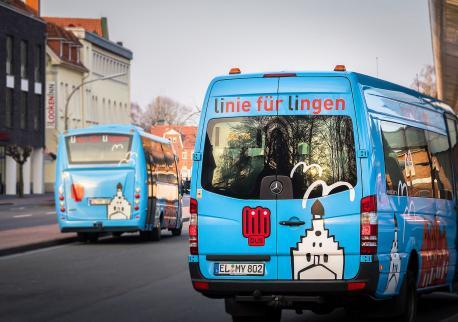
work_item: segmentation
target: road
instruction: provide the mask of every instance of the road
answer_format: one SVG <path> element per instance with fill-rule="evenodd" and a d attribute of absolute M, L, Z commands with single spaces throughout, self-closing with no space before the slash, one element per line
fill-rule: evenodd
<path fill-rule="evenodd" d="M 187 263 L 188 244 L 186 234 L 176 238 L 164 232 L 161 242 L 140 242 L 137 235 L 127 235 L 120 238 L 106 238 L 95 244 L 86 244 L 76 243 L 0 258 L 0 321 L 180 321 L 230 321 L 230 317 L 225 314 L 223 301 L 207 299 L 193 290 L 189 278 Z M 436 294 L 422 297 L 420 305 L 420 315 L 419 322 L 434 321 L 458 321 L 458 297 L 445 294 Z M 347 321 L 343 310 L 336 310 L 332 314 L 321 316 L 306 312 L 301 316 L 292 311 L 284 311 L 283 321 Z"/>
<path fill-rule="evenodd" d="M 56 215 L 55 208 L 48 203 L 44 203 L 40 204 L 31 204 L 12 206 L 0 206 L 0 231 L 44 225 L 56 224 Z"/>
<path fill-rule="evenodd" d="M 54 224 L 57 222 L 55 208 L 49 200 L 40 199 L 37 204 L 27 203 L 20 205 L 5 205 L 0 206 L 0 231 L 22 228 Z M 189 207 L 189 194 L 182 197 L 182 203 L 183 207 Z"/>

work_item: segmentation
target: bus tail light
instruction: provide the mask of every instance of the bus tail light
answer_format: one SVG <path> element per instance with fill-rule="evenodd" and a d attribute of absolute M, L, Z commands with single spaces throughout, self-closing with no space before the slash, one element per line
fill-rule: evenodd
<path fill-rule="evenodd" d="M 71 195 L 74 201 L 75 200 L 77 202 L 81 202 L 84 197 L 84 188 L 81 184 L 75 183 L 73 183 L 71 187 Z"/>
<path fill-rule="evenodd" d="M 198 204 L 196 199 L 192 198 L 190 200 L 190 215 L 189 236 L 189 240 L 190 254 L 193 255 L 198 255 L 198 233 L 197 220 Z"/>
<path fill-rule="evenodd" d="M 377 206 L 376 195 L 371 195 L 361 199 L 361 209 L 360 244 L 360 251 L 361 255 L 373 255 L 377 253 L 378 239 L 378 225 Z"/>

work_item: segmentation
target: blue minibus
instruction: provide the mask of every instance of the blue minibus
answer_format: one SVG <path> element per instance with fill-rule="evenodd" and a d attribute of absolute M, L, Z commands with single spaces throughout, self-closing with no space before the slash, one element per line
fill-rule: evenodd
<path fill-rule="evenodd" d="M 190 239 L 189 269 L 194 289 L 211 298 L 225 298 L 226 310 L 235 321 L 280 321 L 282 309 L 311 310 L 316 313 L 328 313 L 337 307 L 344 307 L 350 315 L 389 313 L 401 321 L 415 321 L 418 294 L 436 291 L 456 292 L 457 232 L 456 196 L 457 186 L 457 119 L 452 109 L 444 103 L 405 87 L 347 70 L 339 64 L 333 72 L 293 72 L 242 74 L 236 69 L 211 81 L 204 100 L 195 148 L 191 190 L 189 235 Z"/>
<path fill-rule="evenodd" d="M 59 139 L 56 167 L 55 198 L 58 223 L 62 232 L 77 232 L 81 240 L 96 241 L 100 233 L 109 232 L 118 237 L 125 232 L 139 232 L 143 240 L 160 240 L 162 229 L 168 229 L 175 235 L 180 235 L 182 228 L 181 197 L 179 189 L 179 180 L 175 155 L 170 141 L 147 133 L 140 128 L 128 125 L 99 125 L 91 127 L 66 131 Z"/>

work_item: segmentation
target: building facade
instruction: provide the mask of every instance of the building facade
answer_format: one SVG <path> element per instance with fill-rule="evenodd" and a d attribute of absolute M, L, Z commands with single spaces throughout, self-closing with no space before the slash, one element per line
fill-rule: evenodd
<path fill-rule="evenodd" d="M 1 0 L 0 5 L 0 134 L 0 194 L 16 195 L 18 191 L 19 166 L 12 158 L 6 155 L 7 146 L 17 145 L 23 147 L 28 146 L 32 148 L 32 153 L 23 166 L 23 173 L 24 183 L 23 190 L 24 194 L 36 193 L 44 193 L 43 176 L 44 120 L 44 102 L 46 27 L 46 23 L 35 14 L 38 13 L 20 0 Z"/>
<path fill-rule="evenodd" d="M 47 154 L 45 163 L 46 185 L 46 191 L 53 191 L 55 172 L 55 163 L 54 158 L 57 153 L 57 143 L 58 135 L 66 129 L 81 128 L 99 124 L 115 123 L 126 124 L 131 124 L 130 109 L 130 63 L 132 59 L 132 52 L 119 43 L 115 43 L 107 39 L 108 33 L 105 18 L 98 19 L 64 18 L 44 17 L 50 26 L 60 28 L 57 38 L 49 36 L 48 41 L 48 48 L 45 122 L 46 126 L 46 150 Z M 114 75 L 121 75 L 115 78 L 99 80 Z M 68 111 L 65 111 L 68 99 Z M 74 93 L 69 100 L 72 91 Z"/>
<path fill-rule="evenodd" d="M 154 135 L 169 139 L 172 143 L 175 152 L 178 158 L 178 169 L 182 179 L 190 179 L 191 177 L 193 160 L 192 155 L 193 155 L 197 132 L 197 127 L 193 126 L 173 125 L 157 125 L 151 127 L 150 132 Z"/>

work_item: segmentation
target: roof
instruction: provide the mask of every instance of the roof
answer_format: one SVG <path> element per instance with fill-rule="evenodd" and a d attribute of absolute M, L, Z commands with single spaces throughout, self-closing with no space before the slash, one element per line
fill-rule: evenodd
<path fill-rule="evenodd" d="M 32 8 L 22 1 L 20 0 L 0 0 L 0 5 L 4 5 L 14 10 L 19 13 L 29 17 L 33 18 L 38 21 L 43 22 L 44 22 L 37 14 L 37 12 Z"/>
<path fill-rule="evenodd" d="M 82 47 L 82 45 L 78 39 L 73 33 L 68 31 L 61 27 L 51 22 L 47 23 L 48 42 L 48 46 L 60 60 L 68 64 L 70 64 L 86 71 L 88 70 L 81 62 L 74 59 L 70 60 L 68 56 L 62 55 L 61 57 L 60 48 L 60 42 L 56 45 L 52 43 L 56 38 L 60 41 L 64 41 L 74 46 L 78 47 Z M 79 50 L 79 48 L 76 49 Z"/>
<path fill-rule="evenodd" d="M 193 126 L 179 125 L 158 125 L 150 127 L 150 132 L 154 135 L 163 137 L 166 132 L 170 130 L 174 130 L 180 133 L 184 148 L 190 148 L 190 149 L 194 148 L 195 143 L 197 134 L 197 127 Z"/>
<path fill-rule="evenodd" d="M 108 38 L 108 34 L 106 26 L 104 27 L 104 19 L 105 19 L 105 26 L 106 24 L 106 18 L 78 18 L 62 17 L 43 17 L 46 21 L 51 22 L 60 26 L 64 28 L 73 28 L 78 27 L 90 32 L 94 33 L 101 37 Z"/>
<path fill-rule="evenodd" d="M 214 78 L 210 84 L 209 88 L 216 82 L 223 80 L 237 79 L 260 78 L 267 74 L 278 75 L 284 74 L 290 76 L 292 74 L 299 77 L 310 76 L 320 77 L 343 76 L 349 79 L 360 83 L 360 84 L 376 88 L 384 89 L 397 92 L 401 94 L 405 94 L 404 96 L 417 101 L 419 106 L 442 112 L 454 113 L 451 107 L 439 100 L 423 94 L 410 88 L 405 87 L 391 82 L 360 73 L 349 71 L 290 71 L 270 72 L 243 74 L 222 75 Z M 406 103 L 413 103 L 410 101 L 406 101 Z"/>
<path fill-rule="evenodd" d="M 132 51 L 121 45 L 99 36 L 97 34 L 90 32 L 86 31 L 85 34 L 85 40 L 86 40 L 99 47 L 110 52 L 129 60 L 132 60 L 133 56 L 133 55 Z"/>

